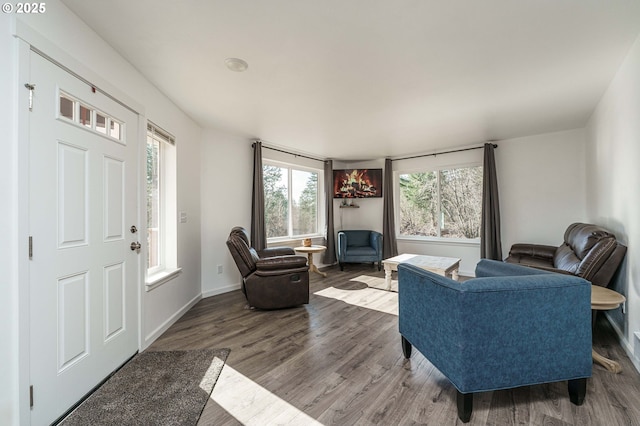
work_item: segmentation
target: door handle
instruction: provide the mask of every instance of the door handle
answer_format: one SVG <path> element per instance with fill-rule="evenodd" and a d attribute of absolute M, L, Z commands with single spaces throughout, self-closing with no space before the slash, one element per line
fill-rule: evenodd
<path fill-rule="evenodd" d="M 141 247 L 141 245 L 140 243 L 136 241 L 131 243 L 130 247 L 132 251 L 139 251 Z"/>

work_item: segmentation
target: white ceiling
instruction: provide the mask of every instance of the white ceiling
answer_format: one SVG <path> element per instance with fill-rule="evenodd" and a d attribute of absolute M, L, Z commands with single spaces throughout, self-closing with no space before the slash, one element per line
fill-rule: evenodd
<path fill-rule="evenodd" d="M 250 138 L 260 138 L 268 144 L 318 156 L 345 159 L 367 159 L 429 152 L 434 150 L 584 126 L 640 30 L 640 1 L 634 0 L 170 0 L 62 0 L 73 11 L 201 126 L 225 129 Z M 244 74 L 228 71 L 224 59 L 237 56 L 250 63 Z"/>

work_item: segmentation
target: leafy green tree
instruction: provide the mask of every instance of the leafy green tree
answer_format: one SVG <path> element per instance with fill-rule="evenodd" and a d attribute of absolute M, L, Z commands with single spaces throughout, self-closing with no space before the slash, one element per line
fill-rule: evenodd
<path fill-rule="evenodd" d="M 267 233 L 267 238 L 274 237 L 286 236 L 288 232 L 288 193 L 287 186 L 282 183 L 282 168 L 268 165 L 263 165 L 264 196 L 265 198 L 265 225 Z"/>
<path fill-rule="evenodd" d="M 480 231 L 482 196 L 482 167 L 468 167 L 441 171 L 441 197 L 443 217 L 442 232 L 446 236 L 458 238 L 478 238 Z"/>
<path fill-rule="evenodd" d="M 428 172 L 424 173 L 416 173 L 400 175 L 400 235 L 437 236 L 438 222 L 437 214 L 438 210 L 437 183 L 437 175 L 433 172 Z"/>
<path fill-rule="evenodd" d="M 400 234 L 408 235 L 437 236 L 455 238 L 479 238 L 481 216 L 482 176 L 482 166 L 444 170 L 434 172 L 405 174 L 400 176 Z"/>
<path fill-rule="evenodd" d="M 317 207 L 318 185 L 318 174 L 309 172 L 305 187 L 300 196 L 299 202 L 297 206 L 297 211 L 293 218 L 297 218 L 297 225 L 294 229 L 296 235 L 303 235 L 317 232 Z"/>

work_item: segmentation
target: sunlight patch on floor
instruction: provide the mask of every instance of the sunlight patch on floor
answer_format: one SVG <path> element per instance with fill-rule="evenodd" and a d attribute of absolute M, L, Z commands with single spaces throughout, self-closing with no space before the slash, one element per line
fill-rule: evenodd
<path fill-rule="evenodd" d="M 241 423 L 245 425 L 265 425 L 269 424 L 280 425 L 303 425 L 322 426 L 322 424 L 287 402 L 256 383 L 226 364 L 223 369 L 211 395 L 211 399 Z"/>
<path fill-rule="evenodd" d="M 352 305 L 374 310 L 398 316 L 398 293 L 385 291 L 372 288 L 368 288 L 353 290 L 344 290 L 330 287 L 314 293 L 316 295 L 336 299 Z"/>
<path fill-rule="evenodd" d="M 215 372 L 224 365 L 225 361 L 217 357 L 214 357 L 209 367 L 203 377 L 199 385 L 201 389 L 207 392 L 215 386 L 217 376 Z"/>

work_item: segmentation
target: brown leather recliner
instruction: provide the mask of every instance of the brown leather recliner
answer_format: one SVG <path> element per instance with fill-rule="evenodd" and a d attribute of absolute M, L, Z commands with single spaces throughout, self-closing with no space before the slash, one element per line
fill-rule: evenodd
<path fill-rule="evenodd" d="M 250 246 L 248 233 L 243 227 L 233 227 L 226 243 L 237 266 L 243 278 L 242 289 L 250 306 L 260 309 L 280 309 L 309 303 L 309 276 L 306 256 L 295 255 L 295 251 L 291 248 L 286 247 L 265 249 L 258 252 Z"/>
<path fill-rule="evenodd" d="M 615 235 L 596 225 L 580 223 L 572 223 L 564 233 L 564 243 L 558 247 L 553 246 L 530 244 L 514 244 L 504 262 L 514 263 L 550 271 L 576 275 L 589 281 L 595 285 L 607 287 L 623 259 L 627 248 L 617 241 Z"/>

